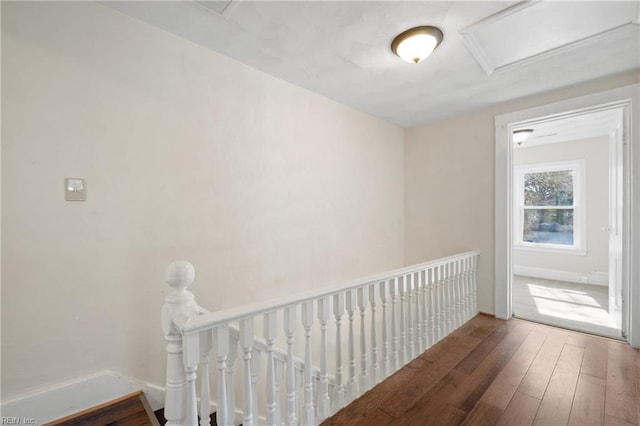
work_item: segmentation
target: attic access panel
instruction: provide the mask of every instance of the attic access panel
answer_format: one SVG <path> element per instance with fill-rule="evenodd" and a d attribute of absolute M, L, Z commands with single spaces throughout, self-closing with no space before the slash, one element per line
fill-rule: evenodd
<path fill-rule="evenodd" d="M 640 20 L 640 2 L 566 2 L 536 1 L 534 2 L 522 2 L 501 11 L 460 30 L 463 40 L 475 58 L 487 74 L 521 64 L 541 59 L 560 51 L 573 49 L 590 41 L 637 24 Z"/>
<path fill-rule="evenodd" d="M 236 2 L 232 4 L 233 0 L 210 0 L 206 1 L 194 1 L 199 5 L 225 18 L 227 18 L 233 9 L 237 4 Z"/>

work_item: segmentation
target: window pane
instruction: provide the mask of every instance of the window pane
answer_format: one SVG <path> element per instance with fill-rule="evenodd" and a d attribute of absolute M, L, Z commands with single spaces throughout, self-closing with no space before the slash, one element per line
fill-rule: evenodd
<path fill-rule="evenodd" d="M 573 223 L 574 209 L 524 209 L 523 242 L 529 242 L 551 244 L 574 245 Z"/>
<path fill-rule="evenodd" d="M 535 173 L 526 173 L 524 176 L 524 198 L 525 206 L 573 206 L 573 172 L 569 170 L 564 171 L 558 171 Z"/>

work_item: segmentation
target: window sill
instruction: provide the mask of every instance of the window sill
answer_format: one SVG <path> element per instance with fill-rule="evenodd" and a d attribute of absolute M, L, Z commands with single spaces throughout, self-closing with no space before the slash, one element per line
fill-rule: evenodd
<path fill-rule="evenodd" d="M 514 250 L 537 252 L 555 254 L 560 254 L 582 256 L 587 256 L 587 250 L 583 248 L 579 248 L 573 247 L 564 248 L 556 246 L 545 245 L 533 246 L 528 246 L 517 244 L 516 243 L 513 247 Z"/>

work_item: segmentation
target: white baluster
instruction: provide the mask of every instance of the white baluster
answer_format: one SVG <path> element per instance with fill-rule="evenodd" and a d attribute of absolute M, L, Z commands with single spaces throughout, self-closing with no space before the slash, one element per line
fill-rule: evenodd
<path fill-rule="evenodd" d="M 377 301 L 379 297 L 379 283 L 375 283 L 370 285 L 368 289 L 369 297 L 369 302 L 371 306 L 371 324 L 370 328 L 371 338 L 371 348 L 372 378 L 370 382 L 370 386 L 377 384 L 380 379 L 380 370 L 378 358 L 378 349 L 376 323 L 376 311 Z"/>
<path fill-rule="evenodd" d="M 465 268 L 464 263 L 466 259 L 462 258 L 458 260 L 458 278 L 457 276 L 458 283 L 458 287 L 459 295 L 458 293 L 459 301 L 459 310 L 460 308 L 459 316 L 460 326 L 466 322 L 466 296 L 464 282 L 464 276 Z"/>
<path fill-rule="evenodd" d="M 447 262 L 445 271 L 446 269 L 447 278 L 446 282 L 447 290 L 447 329 L 446 333 L 447 335 L 453 331 L 453 320 L 454 316 L 453 301 L 453 294 L 452 290 L 453 286 L 452 273 L 452 264 Z"/>
<path fill-rule="evenodd" d="M 200 351 L 201 385 L 200 402 L 201 406 L 200 411 L 200 426 L 210 426 L 210 420 L 211 408 L 210 404 L 211 400 L 210 393 L 209 354 L 212 347 L 212 330 L 205 330 L 200 333 Z"/>
<path fill-rule="evenodd" d="M 466 269 L 467 280 L 468 294 L 467 294 L 469 314 L 470 317 L 474 316 L 475 314 L 473 307 L 474 303 L 473 299 L 474 295 L 473 280 L 473 275 L 472 271 L 473 267 L 473 257 L 469 257 L 467 260 L 467 271 Z"/>
<path fill-rule="evenodd" d="M 446 333 L 447 335 L 453 331 L 454 327 L 454 318 L 455 314 L 454 310 L 453 277 L 453 264 L 450 262 L 446 264 L 447 278 L 446 284 L 447 286 L 447 329 Z"/>
<path fill-rule="evenodd" d="M 405 364 L 411 360 L 415 357 L 415 351 L 414 349 L 415 345 L 414 326 L 412 309 L 413 281 L 413 274 L 409 274 L 404 276 L 406 289 L 405 291 L 407 304 L 407 321 L 406 319 L 407 326 L 407 357 L 405 360 Z"/>
<path fill-rule="evenodd" d="M 277 335 L 276 312 L 272 311 L 264 314 L 264 331 L 264 336 L 267 346 L 267 365 L 266 388 L 267 412 L 267 425 L 276 425 L 276 409 L 277 401 L 276 390 L 275 363 L 273 349 L 274 341 Z"/>
<path fill-rule="evenodd" d="M 198 413 L 196 389 L 196 372 L 198 367 L 199 355 L 199 334 L 188 334 L 183 336 L 183 358 L 186 382 L 186 426 L 197 426 Z"/>
<path fill-rule="evenodd" d="M 403 276 L 397 280 L 398 287 L 398 291 L 400 296 L 400 313 L 399 317 L 400 335 L 400 362 L 402 366 L 408 363 L 407 352 L 407 343 L 406 320 L 405 307 L 406 301 L 405 284 L 406 278 Z"/>
<path fill-rule="evenodd" d="M 385 378 L 390 375 L 389 352 L 388 325 L 387 320 L 387 282 L 382 280 L 379 284 L 379 292 L 381 300 L 382 308 L 382 320 L 381 324 L 382 332 L 382 373 Z"/>
<path fill-rule="evenodd" d="M 428 291 L 427 286 L 427 270 L 423 270 L 419 273 L 420 285 L 421 289 L 422 309 L 422 326 L 423 346 L 421 351 L 423 352 L 430 347 L 428 318 L 429 316 Z"/>
<path fill-rule="evenodd" d="M 283 374 L 284 367 L 283 366 L 283 361 L 277 359 L 275 363 L 275 399 L 276 403 L 275 408 L 275 418 L 274 423 L 278 425 L 282 425 L 281 400 L 281 385 Z"/>
<path fill-rule="evenodd" d="M 471 276 L 471 260 L 473 260 L 469 257 L 465 259 L 465 281 L 466 295 L 465 300 L 467 316 L 467 319 L 471 319 L 474 315 L 472 304 L 472 299 Z"/>
<path fill-rule="evenodd" d="M 320 420 L 323 420 L 329 417 L 330 404 L 329 395 L 329 385 L 327 365 L 327 323 L 329 319 L 329 297 L 323 297 L 318 300 L 318 318 L 320 325 L 321 334 L 320 369 L 320 373 L 318 407 L 318 415 Z"/>
<path fill-rule="evenodd" d="M 184 320 L 197 315 L 198 309 L 192 293 L 187 289 L 194 279 L 195 273 L 193 265 L 185 261 L 177 261 L 169 265 L 166 270 L 165 279 L 171 290 L 170 294 L 165 298 L 165 302 L 162 308 L 161 325 L 167 344 L 166 348 L 167 354 L 166 384 L 165 401 L 165 417 L 169 426 L 178 426 L 184 422 L 186 414 L 185 400 L 184 400 L 186 385 L 184 366 L 183 338 L 174 325 L 174 319 Z"/>
<path fill-rule="evenodd" d="M 304 419 L 304 425 L 311 425 L 315 424 L 313 398 L 313 383 L 312 372 L 311 349 L 311 327 L 313 324 L 313 302 L 306 302 L 302 304 L 302 322 L 304 330 L 305 340 L 305 354 L 304 377 L 305 388 Z"/>
<path fill-rule="evenodd" d="M 336 405 L 336 409 L 342 408 L 345 402 L 345 393 L 343 379 L 343 366 L 341 348 L 342 344 L 341 337 L 341 324 L 345 309 L 344 293 L 339 293 L 333 296 L 333 309 L 336 325 L 336 364 L 335 385 L 336 393 L 335 397 Z"/>
<path fill-rule="evenodd" d="M 354 290 L 350 290 L 346 292 L 346 307 L 348 315 L 349 325 L 348 348 L 349 354 L 349 376 L 348 381 L 349 401 L 354 400 L 357 396 L 357 387 L 355 370 L 356 370 L 354 334 L 353 322 L 354 318 L 354 312 L 356 308 L 356 298 L 354 294 Z"/>
<path fill-rule="evenodd" d="M 243 426 L 253 426 L 255 421 L 254 417 L 254 404 L 252 386 L 252 365 L 251 361 L 252 357 L 252 352 L 254 340 L 253 323 L 253 318 L 248 318 L 240 321 L 240 346 L 242 350 L 244 362 L 243 389 Z"/>
<path fill-rule="evenodd" d="M 367 391 L 369 385 L 368 364 L 368 359 L 366 343 L 366 331 L 365 318 L 367 303 L 367 287 L 359 287 L 357 291 L 358 306 L 360 310 L 361 323 L 360 332 L 360 340 L 361 362 L 360 364 L 361 370 L 359 385 L 361 394 Z"/>
<path fill-rule="evenodd" d="M 455 330 L 458 325 L 458 310 L 457 312 L 458 303 L 457 274 L 456 268 L 457 264 L 455 260 L 450 263 L 451 277 L 450 276 L 451 285 L 451 296 L 452 300 L 451 304 L 452 308 L 452 324 L 451 331 Z"/>
<path fill-rule="evenodd" d="M 166 383 L 165 406 L 164 414 L 167 421 L 166 425 L 177 426 L 181 425 L 184 418 L 184 394 L 186 382 L 184 378 L 184 374 L 182 360 L 182 336 L 165 336 L 167 343 L 166 349 L 167 355 Z"/>
<path fill-rule="evenodd" d="M 477 255 L 475 255 L 472 260 L 472 275 L 471 273 L 472 281 L 472 306 L 474 316 L 478 312 L 477 303 L 477 271 L 479 259 Z"/>
<path fill-rule="evenodd" d="M 439 341 L 443 338 L 443 331 L 442 296 L 443 289 L 442 288 L 442 265 L 437 265 L 434 270 L 435 272 L 435 281 L 434 285 L 435 293 L 435 322 L 436 340 Z"/>
<path fill-rule="evenodd" d="M 258 424 L 258 408 L 259 404 L 258 395 L 258 386 L 257 384 L 260 370 L 261 352 L 258 348 L 254 347 L 252 350 L 251 367 L 251 383 L 252 401 L 253 413 L 252 417 L 254 422 L 254 424 Z"/>
<path fill-rule="evenodd" d="M 466 257 L 463 261 L 463 286 L 464 302 L 465 322 L 471 319 L 471 302 L 470 297 L 469 274 L 469 257 Z"/>
<path fill-rule="evenodd" d="M 287 424 L 291 426 L 297 425 L 297 393 L 295 377 L 293 349 L 295 328 L 296 328 L 296 311 L 295 306 L 284 308 L 284 328 L 287 341 L 287 379 L 286 383 L 287 393 Z"/>
<path fill-rule="evenodd" d="M 396 303 L 397 305 L 397 295 L 396 291 L 397 287 L 397 278 L 389 279 L 389 292 L 391 299 L 391 333 L 392 355 L 392 370 L 395 371 L 399 368 L 399 352 L 398 347 L 397 314 Z"/>
<path fill-rule="evenodd" d="M 304 365 L 300 365 L 300 367 L 296 369 L 296 384 L 298 388 L 302 388 L 304 391 Z M 296 401 L 297 405 L 296 409 L 298 414 L 302 410 L 302 418 L 304 419 L 304 398 L 296 396 Z M 302 420 L 300 424 L 305 425 L 304 420 Z"/>
<path fill-rule="evenodd" d="M 215 341 L 215 354 L 217 362 L 216 368 L 217 370 L 217 400 L 216 421 L 217 425 L 224 426 L 232 424 L 233 414 L 229 415 L 229 411 L 227 395 L 227 389 L 225 373 L 227 366 L 226 362 L 229 351 L 229 329 L 227 325 L 222 325 L 215 328 L 213 332 Z"/>
<path fill-rule="evenodd" d="M 413 287 L 415 306 L 415 312 L 414 316 L 415 320 L 415 326 L 414 330 L 415 336 L 414 352 L 413 359 L 423 352 L 422 322 L 421 317 L 422 313 L 421 306 L 421 296 L 420 273 L 415 271 L 412 275 Z"/>
<path fill-rule="evenodd" d="M 455 262 L 452 261 L 447 264 L 449 273 L 448 281 L 450 302 L 449 300 L 450 312 L 449 319 L 448 334 L 452 332 L 456 328 L 456 324 L 455 297 Z"/>
<path fill-rule="evenodd" d="M 439 286 L 441 290 L 440 293 L 441 298 L 440 303 L 441 316 L 440 331 L 440 335 L 442 339 L 448 334 L 447 331 L 447 284 L 446 265 L 441 265 L 439 271 L 442 273 Z"/>
<path fill-rule="evenodd" d="M 238 339 L 230 334 L 229 336 L 229 354 L 227 360 L 226 376 L 227 394 L 228 405 L 227 414 L 230 421 L 235 421 L 235 410 L 236 406 L 235 401 L 235 364 L 237 359 L 238 349 Z"/>
<path fill-rule="evenodd" d="M 457 277 L 457 271 L 456 269 L 457 263 L 454 259 L 450 264 L 450 268 L 451 274 L 450 278 L 451 286 L 451 294 L 452 326 L 450 331 L 452 331 L 458 327 L 458 300 Z"/>
<path fill-rule="evenodd" d="M 455 263 L 455 271 L 456 293 L 456 329 L 464 323 L 464 314 L 463 297 L 462 274 L 462 260 L 458 259 Z"/>
<path fill-rule="evenodd" d="M 429 310 L 429 337 L 430 345 L 434 345 L 438 340 L 436 328 L 436 303 L 435 274 L 436 272 L 434 268 L 429 268 L 425 273 L 426 280 L 427 284 L 428 302 Z"/>
<path fill-rule="evenodd" d="M 451 282 L 452 304 L 452 326 L 451 331 L 455 330 L 458 326 L 459 322 L 458 302 L 457 271 L 457 263 L 455 260 L 451 262 L 450 270 L 451 268 Z"/>
<path fill-rule="evenodd" d="M 440 301 L 441 320 L 440 327 L 440 335 L 443 339 L 447 334 L 447 303 L 446 266 L 441 264 L 439 271 L 442 273 L 439 286 L 441 290 L 440 293 L 441 300 Z"/>

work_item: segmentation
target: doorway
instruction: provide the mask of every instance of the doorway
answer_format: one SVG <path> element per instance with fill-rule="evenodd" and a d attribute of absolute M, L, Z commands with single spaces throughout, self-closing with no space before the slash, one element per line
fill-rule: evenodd
<path fill-rule="evenodd" d="M 625 338 L 622 322 L 623 304 L 621 274 L 615 272 L 619 267 L 620 233 L 617 218 L 623 210 L 622 181 L 618 179 L 623 142 L 622 133 L 624 107 L 602 105 L 583 111 L 577 111 L 565 117 L 541 117 L 528 121 L 521 128 L 519 123 L 515 123 L 512 135 L 512 228 L 513 242 L 511 247 L 512 274 L 513 315 L 520 318 L 579 331 L 620 339 Z"/>
<path fill-rule="evenodd" d="M 546 161 L 537 168 L 515 172 L 514 163 L 513 132 L 541 125 L 600 112 L 618 110 L 622 115 L 622 126 L 608 136 L 609 142 L 607 182 L 615 181 L 617 190 L 609 191 L 609 196 L 619 198 L 606 201 L 607 223 L 601 231 L 608 235 L 606 267 L 590 268 L 586 273 L 574 266 L 566 270 L 573 278 L 566 275 L 547 277 L 531 277 L 539 280 L 560 281 L 601 286 L 600 290 L 606 289 L 605 293 L 595 297 L 586 292 L 582 294 L 575 288 L 566 289 L 575 303 L 594 307 L 598 307 L 619 318 L 619 331 L 612 334 L 627 341 L 634 347 L 640 347 L 640 264 L 634 261 L 640 252 L 640 186 L 633 177 L 640 171 L 640 121 L 636 117 L 640 103 L 640 83 L 628 86 L 496 116 L 495 197 L 495 317 L 507 319 L 513 316 L 514 280 L 518 267 L 525 266 L 524 273 L 531 274 L 531 268 L 550 269 L 533 265 L 516 265 L 515 244 L 518 237 L 518 244 L 535 243 L 549 244 L 548 249 L 572 249 L 576 257 L 589 250 L 586 246 L 590 236 L 577 228 L 586 225 L 588 217 L 580 219 L 582 205 L 569 203 L 568 198 L 546 206 L 518 204 L 528 214 L 514 208 L 517 197 L 516 172 L 523 180 L 525 175 L 530 180 L 545 177 L 539 174 L 550 172 L 562 172 L 576 182 L 575 193 L 580 198 L 579 180 L 584 171 L 580 166 L 568 161 Z M 540 301 L 554 300 L 548 296 L 557 293 L 547 282 L 530 279 L 531 289 Z M 599 330 L 597 334 L 611 335 L 610 331 Z M 556 210 L 555 212 L 545 212 L 536 210 Z M 559 248 L 558 243 L 569 247 Z M 570 324 L 564 326 L 580 329 Z M 526 190 L 521 189 L 523 199 Z M 571 210 L 564 213 L 557 210 Z M 616 138 L 617 144 L 610 142 Z M 563 311 L 569 310 L 565 304 Z"/>

